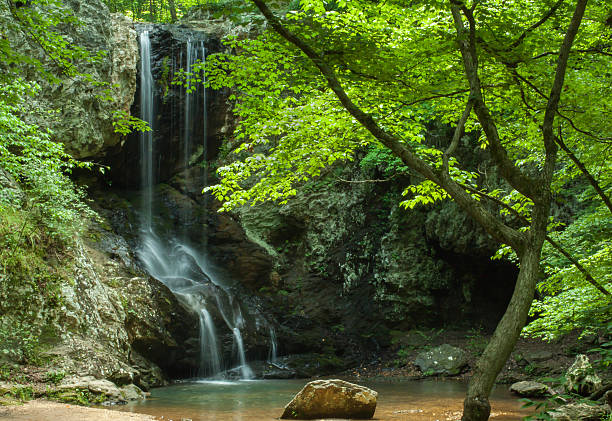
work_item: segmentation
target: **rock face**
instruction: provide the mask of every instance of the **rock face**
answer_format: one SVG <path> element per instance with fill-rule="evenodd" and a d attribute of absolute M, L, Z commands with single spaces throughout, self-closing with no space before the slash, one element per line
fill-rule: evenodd
<path fill-rule="evenodd" d="M 404 185 L 410 184 L 410 177 L 402 176 L 386 183 L 344 183 L 337 179 L 360 181 L 387 178 L 381 170 L 366 167 L 367 158 L 359 154 L 355 163 L 331 168 L 328 174 L 309 182 L 298 190 L 297 196 L 284 205 L 268 203 L 242 207 L 236 211 L 237 219 L 251 241 L 261 246 L 273 259 L 275 272 L 261 291 L 277 303 L 273 308 L 275 318 L 286 327 L 280 341 L 290 353 L 327 352 L 333 348 L 335 355 L 343 359 L 376 358 L 376 350 L 389 344 L 388 330 L 405 330 L 456 320 L 459 312 L 464 320 L 477 320 L 485 325 L 501 316 L 500 309 L 505 308 L 514 283 L 516 270 L 511 265 L 490 263 L 487 238 L 453 203 L 444 203 L 424 209 L 407 211 L 397 206 Z M 326 337 L 326 343 L 307 339 Z M 500 280 L 494 288 L 489 279 Z"/>
<path fill-rule="evenodd" d="M 533 381 L 522 381 L 512 384 L 510 387 L 510 391 L 522 397 L 542 397 L 548 395 L 553 395 L 554 391 L 549 387 L 545 384 Z"/>
<path fill-rule="evenodd" d="M 600 378 L 597 376 L 586 355 L 581 354 L 577 356 L 575 361 L 568 370 L 566 376 L 567 382 L 565 387 L 567 391 L 577 393 L 583 396 L 587 396 L 591 394 L 596 390 L 601 387 L 602 382 Z"/>
<path fill-rule="evenodd" d="M 173 83 L 181 81 L 177 73 L 202 60 L 203 55 L 207 56 L 225 49 L 219 39 L 204 32 L 181 25 L 137 24 L 138 32 L 147 31 L 150 42 L 151 64 L 151 72 L 153 80 L 153 107 L 154 111 L 153 134 L 153 157 L 164 157 L 152 165 L 156 170 L 156 182 L 165 182 L 194 163 L 204 160 L 212 161 L 216 158 L 223 139 L 232 125 L 232 119 L 226 101 L 229 93 L 223 90 L 204 89 L 200 83 L 193 86 L 195 90 L 189 94 L 181 84 Z M 139 133 L 131 133 L 125 141 L 111 150 L 105 158 L 113 170 L 109 175 L 115 185 L 134 187 L 140 186 L 139 145 Z M 141 117 L 140 102 L 136 100 L 131 110 L 132 115 Z M 140 80 L 140 65 L 138 65 L 136 79 Z M 136 90 L 136 98 L 140 97 L 139 83 Z M 139 61 L 139 51 L 137 46 L 135 56 Z"/>
<path fill-rule="evenodd" d="M 436 375 L 440 374 L 445 375 L 458 375 L 467 364 L 467 358 L 465 353 L 462 349 L 446 344 L 444 344 L 434 349 L 419 354 L 415 360 L 415 363 L 425 375 Z"/>
<path fill-rule="evenodd" d="M 283 419 L 306 419 L 329 418 L 356 419 L 369 419 L 373 417 L 376 408 L 377 398 L 377 392 L 367 388 L 340 380 L 317 380 L 309 383 L 300 391 L 286 407 L 281 417 Z"/>
<path fill-rule="evenodd" d="M 161 283 L 138 272 L 134 266 L 127 268 L 122 260 L 121 249 L 126 245 L 122 238 L 101 229 L 92 236 L 98 240 L 78 244 L 74 251 L 75 255 L 73 284 L 65 284 L 62 289 L 63 307 L 55 322 L 58 329 L 63 332 L 59 343 L 55 343 L 46 353 L 51 356 L 57 369 L 80 376 L 89 376 L 99 379 L 108 379 L 120 385 L 134 383 L 145 389 L 164 384 L 167 377 L 184 377 L 196 372 L 198 365 L 197 346 L 189 347 L 184 344 L 191 337 L 197 337 L 197 318 L 185 310 L 170 291 Z"/>
<path fill-rule="evenodd" d="M 583 403 L 572 404 L 564 405 L 552 411 L 548 412 L 552 419 L 562 421 L 599 421 L 604 419 L 611 412 L 602 406 L 591 405 Z"/>
<path fill-rule="evenodd" d="M 202 193 L 197 180 L 186 186 L 183 181 L 186 177 L 182 171 L 167 184 L 159 184 L 154 190 L 153 208 L 157 215 L 155 221 L 157 235 L 170 239 L 183 235 L 193 247 L 206 256 L 207 268 L 214 271 L 209 273 L 199 272 L 196 276 L 202 276 L 207 286 L 200 291 L 214 325 L 223 362 L 229 363 L 234 360 L 233 332 L 228 329 L 224 317 L 231 317 L 233 311 L 242 314 L 241 332 L 247 360 L 262 360 L 266 358 L 270 349 L 270 322 L 266 320 L 267 310 L 265 303 L 253 293 L 268 279 L 272 266 L 270 257 L 258 246 L 248 241 L 239 225 L 226 214 L 218 214 L 216 204 Z M 191 326 L 177 326 L 176 332 L 183 330 L 186 334 L 176 337 L 178 343 L 171 346 L 160 346 L 160 339 L 168 336 L 158 329 L 153 321 L 140 324 L 134 342 L 134 349 L 140 354 L 146 351 L 147 358 L 152 358 L 166 371 L 165 361 L 171 356 L 177 355 L 172 361 L 182 361 L 185 368 L 198 364 L 193 358 L 197 353 L 193 348 L 199 344 L 198 333 L 193 333 L 199 324 L 196 319 Z M 139 245 L 139 225 L 135 222 L 139 197 L 130 194 L 126 200 L 107 192 L 100 191 L 93 194 L 95 202 L 106 209 L 113 229 L 127 239 L 128 243 L 118 250 L 135 250 Z M 214 274 L 217 280 L 222 279 L 223 283 L 238 300 L 230 299 L 227 293 L 208 279 Z M 140 311 L 130 312 L 129 320 L 137 320 Z M 182 370 L 170 369 L 180 377 L 190 374 Z M 172 306 L 164 305 L 164 309 L 171 310 Z M 180 352 L 180 347 L 188 347 L 184 352 Z M 158 321 L 163 326 L 166 321 L 162 319 Z M 186 320 L 180 316 L 177 320 Z M 171 302 L 176 303 L 174 297 Z"/>
<path fill-rule="evenodd" d="M 138 56 L 138 48 L 133 23 L 125 17 L 118 14 L 111 15 L 106 5 L 101 1 L 68 0 L 63 2 L 66 8 L 76 16 L 82 25 L 66 25 L 63 31 L 70 43 L 85 48 L 92 58 L 101 53 L 100 58 L 92 63 L 82 60 L 74 64 L 80 72 L 90 74 L 94 81 L 103 83 L 96 87 L 85 78 L 80 76 L 67 77 L 61 75 L 59 84 L 41 81 L 41 93 L 31 103 L 31 109 L 25 110 L 29 122 L 52 130 L 54 139 L 64 143 L 68 152 L 77 158 L 101 157 L 104 151 L 120 142 L 121 136 L 113 132 L 114 111 L 129 111 L 136 87 L 136 64 Z M 24 40 L 15 39 L 25 53 L 37 57 L 44 62 L 47 56 Z M 110 99 L 106 89 L 110 89 Z"/>

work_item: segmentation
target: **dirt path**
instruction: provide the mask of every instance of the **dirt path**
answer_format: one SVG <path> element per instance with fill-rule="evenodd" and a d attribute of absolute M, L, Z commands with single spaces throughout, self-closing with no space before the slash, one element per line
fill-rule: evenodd
<path fill-rule="evenodd" d="M 48 421 L 52 420 L 71 421 L 148 421 L 159 420 L 157 418 L 147 415 L 84 407 L 41 400 L 33 400 L 22 405 L 6 407 L 0 407 L 0 420 L 23 421 Z"/>

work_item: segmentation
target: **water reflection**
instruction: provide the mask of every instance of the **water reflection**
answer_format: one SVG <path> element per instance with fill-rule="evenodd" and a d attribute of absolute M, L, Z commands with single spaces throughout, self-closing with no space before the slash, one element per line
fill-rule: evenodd
<path fill-rule="evenodd" d="M 271 421 L 279 417 L 285 404 L 304 386 L 307 380 L 263 380 L 261 381 L 201 381 L 190 383 L 183 383 L 153 390 L 151 398 L 146 401 L 127 405 L 123 410 L 150 414 L 168 420 L 190 419 L 194 421 L 247 421 Z M 458 420 L 461 416 L 461 409 L 466 387 L 464 382 L 439 380 L 413 381 L 392 380 L 388 381 L 359 381 L 359 383 L 372 388 L 379 393 L 375 420 L 404 421 Z M 492 420 L 501 421 L 519 420 L 530 413 L 521 408 L 521 403 L 507 391 L 507 386 L 499 386 L 492 394 Z"/>

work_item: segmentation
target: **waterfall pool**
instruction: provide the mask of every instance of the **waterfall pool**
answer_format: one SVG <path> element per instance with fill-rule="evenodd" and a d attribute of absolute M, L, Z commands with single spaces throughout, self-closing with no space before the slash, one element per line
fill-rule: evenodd
<path fill-rule="evenodd" d="M 165 420 L 175 420 L 188 419 L 194 421 L 272 421 L 280 416 L 284 407 L 292 398 L 309 380 L 302 380 L 202 381 L 175 384 L 171 386 L 153 389 L 150 398 L 141 402 L 131 403 L 121 408 L 116 409 L 153 415 Z M 378 402 L 374 420 L 405 421 L 459 420 L 461 415 L 462 403 L 466 389 L 466 383 L 453 380 L 434 380 L 412 381 L 391 379 L 387 380 L 349 380 L 370 387 L 378 392 Z M 521 402 L 507 391 L 507 386 L 501 384 L 493 391 L 491 399 L 492 408 L 491 419 L 498 421 L 520 420 L 532 411 L 521 408 Z"/>

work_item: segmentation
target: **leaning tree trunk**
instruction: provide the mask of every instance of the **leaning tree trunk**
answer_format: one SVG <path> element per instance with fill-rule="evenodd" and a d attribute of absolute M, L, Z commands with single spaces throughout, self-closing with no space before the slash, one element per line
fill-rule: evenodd
<path fill-rule="evenodd" d="M 548 213 L 544 207 L 534 212 L 534 218 L 524 250 L 519 257 L 520 269 L 511 300 L 484 352 L 478 360 L 468 387 L 468 391 L 464 403 L 464 409 L 462 421 L 486 421 L 489 417 L 491 408 L 488 398 L 497 377 L 511 353 L 525 324 L 534 295 L 535 287 L 540 275 L 540 260 L 542 247 L 546 233 L 545 217 Z"/>

